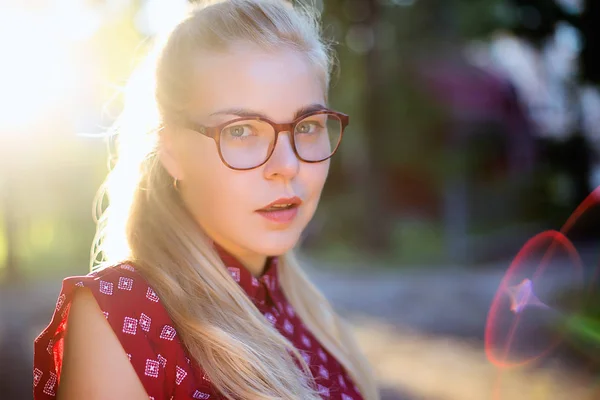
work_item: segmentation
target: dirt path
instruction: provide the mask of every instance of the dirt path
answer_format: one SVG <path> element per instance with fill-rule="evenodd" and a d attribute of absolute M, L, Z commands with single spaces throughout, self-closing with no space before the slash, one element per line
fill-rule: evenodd
<path fill-rule="evenodd" d="M 336 266 L 308 270 L 314 280 L 336 307 L 353 322 L 360 342 L 376 369 L 381 385 L 387 389 L 386 398 L 400 400 L 407 394 L 409 399 L 445 400 L 591 400 L 600 398 L 600 391 L 592 392 L 590 379 L 554 360 L 546 361 L 542 367 L 517 369 L 503 373 L 500 390 L 497 389 L 499 370 L 486 360 L 483 339 L 488 310 L 504 273 L 504 266 L 500 264 L 491 269 L 469 270 L 450 267 L 438 270 L 384 271 L 373 272 L 365 269 L 348 273 Z M 540 294 L 552 293 L 573 283 L 569 271 L 558 268 L 553 275 L 547 276 Z M 540 332 L 533 330 L 521 332 L 525 339 L 535 342 Z"/>
<path fill-rule="evenodd" d="M 559 366 L 530 369 L 522 368 L 502 373 L 499 389 L 498 387 L 499 370 L 487 361 L 480 343 L 464 339 L 440 336 L 430 336 L 420 333 L 400 330 L 365 317 L 353 319 L 359 342 L 374 366 L 381 385 L 387 389 L 387 399 L 404 400 L 403 394 L 407 394 L 409 399 L 439 400 L 597 400 L 600 396 L 600 391 L 591 387 L 590 379 Z"/>

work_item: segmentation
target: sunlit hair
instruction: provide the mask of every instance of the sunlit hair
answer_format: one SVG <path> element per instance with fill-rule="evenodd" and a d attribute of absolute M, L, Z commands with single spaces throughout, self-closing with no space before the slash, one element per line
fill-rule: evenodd
<path fill-rule="evenodd" d="M 158 154 L 161 134 L 172 131 L 185 115 L 193 59 L 207 54 L 226 51 L 233 44 L 252 44 L 264 51 L 292 49 L 305 54 L 327 93 L 333 63 L 330 48 L 321 38 L 317 13 L 307 7 L 293 7 L 283 0 L 227 0 L 205 2 L 194 7 L 186 18 L 174 27 L 132 76 L 125 93 L 125 104 L 122 114 L 110 131 L 118 140 L 118 157 L 97 197 L 98 229 L 92 250 L 92 269 L 100 269 L 121 262 L 132 262 L 155 289 L 173 320 L 184 344 L 217 389 L 229 399 L 320 399 L 307 364 L 297 349 L 268 322 L 229 274 L 208 238 L 193 219 L 173 185 L 173 179 L 159 161 Z M 327 300 L 309 280 L 291 251 L 280 257 L 279 278 L 283 291 L 299 316 L 316 337 L 344 366 L 365 398 L 370 400 L 379 398 L 372 372 L 353 337 L 349 325 L 339 317 Z M 109 204 L 103 211 L 105 198 Z"/>

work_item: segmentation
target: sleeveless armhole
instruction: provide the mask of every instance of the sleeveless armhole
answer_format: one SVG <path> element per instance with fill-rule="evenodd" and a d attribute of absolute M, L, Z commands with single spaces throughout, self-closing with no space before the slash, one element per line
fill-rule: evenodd
<path fill-rule="evenodd" d="M 160 302 L 158 297 L 142 276 L 131 266 L 125 265 L 112 266 L 85 276 L 71 277 L 64 279 L 53 316 L 49 325 L 34 341 L 33 400 L 55 399 L 62 368 L 64 345 L 64 338 L 67 328 L 67 318 L 74 293 L 80 287 L 85 287 L 90 290 L 104 316 L 121 344 L 150 399 L 157 400 L 161 399 L 169 400 L 173 391 L 173 386 L 169 383 L 174 381 L 176 372 L 174 366 L 170 366 L 167 360 L 176 357 L 177 342 L 176 331 L 168 314 Z"/>

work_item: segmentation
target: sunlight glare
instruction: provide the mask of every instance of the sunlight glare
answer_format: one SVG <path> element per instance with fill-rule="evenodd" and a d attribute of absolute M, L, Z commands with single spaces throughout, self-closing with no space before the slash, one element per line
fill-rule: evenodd
<path fill-rule="evenodd" d="M 4 7 L 0 15 L 0 50 L 3 55 L 3 61 L 0 65 L 0 106 L 2 113 L 0 120 L 0 134 L 23 133 L 37 121 L 64 107 L 67 101 L 72 98 L 77 86 L 77 72 L 72 55 L 72 47 L 77 41 L 89 38 L 100 25 L 99 15 L 92 10 L 81 5 L 75 6 L 77 2 L 64 0 L 55 3 L 51 9 L 37 10 L 16 7 L 10 8 Z"/>

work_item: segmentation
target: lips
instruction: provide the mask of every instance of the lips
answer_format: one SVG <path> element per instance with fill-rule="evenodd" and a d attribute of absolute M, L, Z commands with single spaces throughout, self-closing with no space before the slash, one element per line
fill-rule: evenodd
<path fill-rule="evenodd" d="M 292 223 L 298 214 L 299 207 L 302 203 L 301 199 L 297 197 L 293 197 L 289 198 L 280 198 L 260 209 L 255 212 L 270 222 L 270 224 L 275 224 L 280 227 L 283 226 L 287 226 Z"/>
<path fill-rule="evenodd" d="M 286 198 L 280 198 L 270 203 L 264 207 L 256 211 L 277 211 L 286 210 L 297 207 L 303 202 L 300 198 L 296 196 L 292 197 Z"/>

